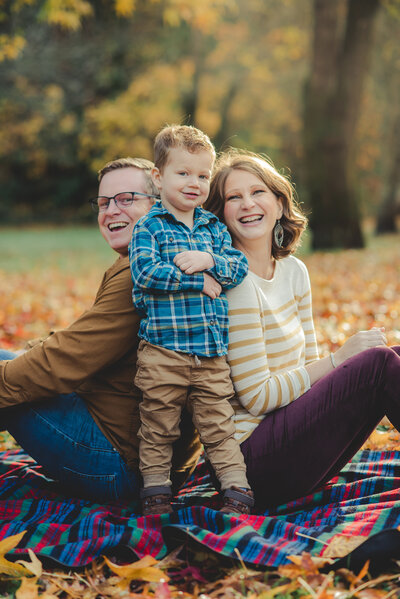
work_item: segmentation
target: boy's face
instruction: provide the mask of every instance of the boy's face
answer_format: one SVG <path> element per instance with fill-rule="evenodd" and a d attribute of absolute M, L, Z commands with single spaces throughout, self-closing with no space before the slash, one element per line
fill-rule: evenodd
<path fill-rule="evenodd" d="M 167 162 L 161 171 L 155 167 L 152 172 L 153 180 L 160 192 L 162 203 L 179 220 L 182 215 L 192 211 L 198 206 L 204 203 L 209 193 L 211 173 L 214 161 L 213 155 L 205 149 L 192 153 L 183 148 L 178 147 L 170 149 Z"/>

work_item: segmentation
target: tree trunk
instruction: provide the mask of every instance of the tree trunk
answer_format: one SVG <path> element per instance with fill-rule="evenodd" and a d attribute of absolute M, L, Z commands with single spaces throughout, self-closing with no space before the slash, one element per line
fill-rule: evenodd
<path fill-rule="evenodd" d="M 318 249 L 363 247 L 363 241 L 357 195 L 353 181 L 354 163 L 353 151 L 355 130 L 360 109 L 363 85 L 367 71 L 372 40 L 374 18 L 380 0 L 349 0 L 343 40 L 340 40 L 340 14 L 343 3 L 330 0 L 314 0 L 315 25 L 311 75 L 306 87 L 305 102 L 304 129 L 306 174 L 312 212 L 310 223 L 313 234 L 313 248 Z"/>
<path fill-rule="evenodd" d="M 204 62 L 207 51 L 204 47 L 204 40 L 202 34 L 197 29 L 190 28 L 190 51 L 188 48 L 187 55 L 193 60 L 193 73 L 190 87 L 183 93 L 181 103 L 184 119 L 184 124 L 188 125 L 197 126 L 197 112 L 199 101 L 200 82 L 204 67 Z"/>
<path fill-rule="evenodd" d="M 397 231 L 396 222 L 396 217 L 400 212 L 400 204 L 397 200 L 397 191 L 400 185 L 400 143 L 399 139 L 400 133 L 400 113 L 399 111 L 394 129 L 394 143 L 392 156 L 393 160 L 391 168 L 386 192 L 382 203 L 379 210 L 376 228 L 376 234 L 393 233 Z"/>
<path fill-rule="evenodd" d="M 230 126 L 230 121 L 229 117 L 230 109 L 240 87 L 241 79 L 238 77 L 231 82 L 225 95 L 222 100 L 220 109 L 221 119 L 220 126 L 213 140 L 217 151 L 224 149 L 224 144 L 229 146 Z"/>

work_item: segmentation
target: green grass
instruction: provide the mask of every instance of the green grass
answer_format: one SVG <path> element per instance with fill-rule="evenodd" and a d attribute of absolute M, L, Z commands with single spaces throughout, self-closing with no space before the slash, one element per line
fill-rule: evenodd
<path fill-rule="evenodd" d="M 55 267 L 71 273 L 77 265 L 86 268 L 110 265 L 117 256 L 109 247 L 99 232 L 97 226 L 85 226 L 10 228 L 0 229 L 0 269 L 10 272 L 28 272 L 35 265 L 39 264 L 43 267 Z"/>
<path fill-rule="evenodd" d="M 91 226 L 43 226 L 0 229 L 0 269 L 7 272 L 29 272 L 34 266 L 39 265 L 43 268 L 48 267 L 54 267 L 66 272 L 73 272 L 78 266 L 84 270 L 108 266 L 116 259 L 116 254 L 107 245 L 98 230 L 97 225 Z M 379 237 L 373 236 L 370 231 L 366 230 L 366 246 L 374 248 L 395 247 L 398 243 L 399 235 L 391 235 Z M 303 241 L 298 253 L 300 257 L 309 255 L 312 251 L 310 247 L 310 237 L 307 231 L 303 237 Z"/>

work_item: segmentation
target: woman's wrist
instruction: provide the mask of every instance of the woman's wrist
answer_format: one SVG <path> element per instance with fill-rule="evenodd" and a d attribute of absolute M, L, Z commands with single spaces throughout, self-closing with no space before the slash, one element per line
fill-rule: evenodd
<path fill-rule="evenodd" d="M 334 355 L 333 352 L 330 352 L 330 359 L 332 366 L 335 369 L 336 368 L 338 364 L 337 363 Z"/>

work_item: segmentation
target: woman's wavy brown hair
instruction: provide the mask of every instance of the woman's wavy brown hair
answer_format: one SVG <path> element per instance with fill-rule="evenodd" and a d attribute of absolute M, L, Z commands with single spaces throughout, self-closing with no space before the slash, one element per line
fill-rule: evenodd
<path fill-rule="evenodd" d="M 300 242 L 301 236 L 307 225 L 307 220 L 296 200 L 296 193 L 290 180 L 278 172 L 266 156 L 232 148 L 220 154 L 216 162 L 210 188 L 209 197 L 204 207 L 215 214 L 224 223 L 224 209 L 225 201 L 224 194 L 227 177 L 234 170 L 242 170 L 255 175 L 282 201 L 283 212 L 280 222 L 284 230 L 283 247 L 277 246 L 273 235 L 272 244 L 272 256 L 277 260 L 294 253 Z"/>

